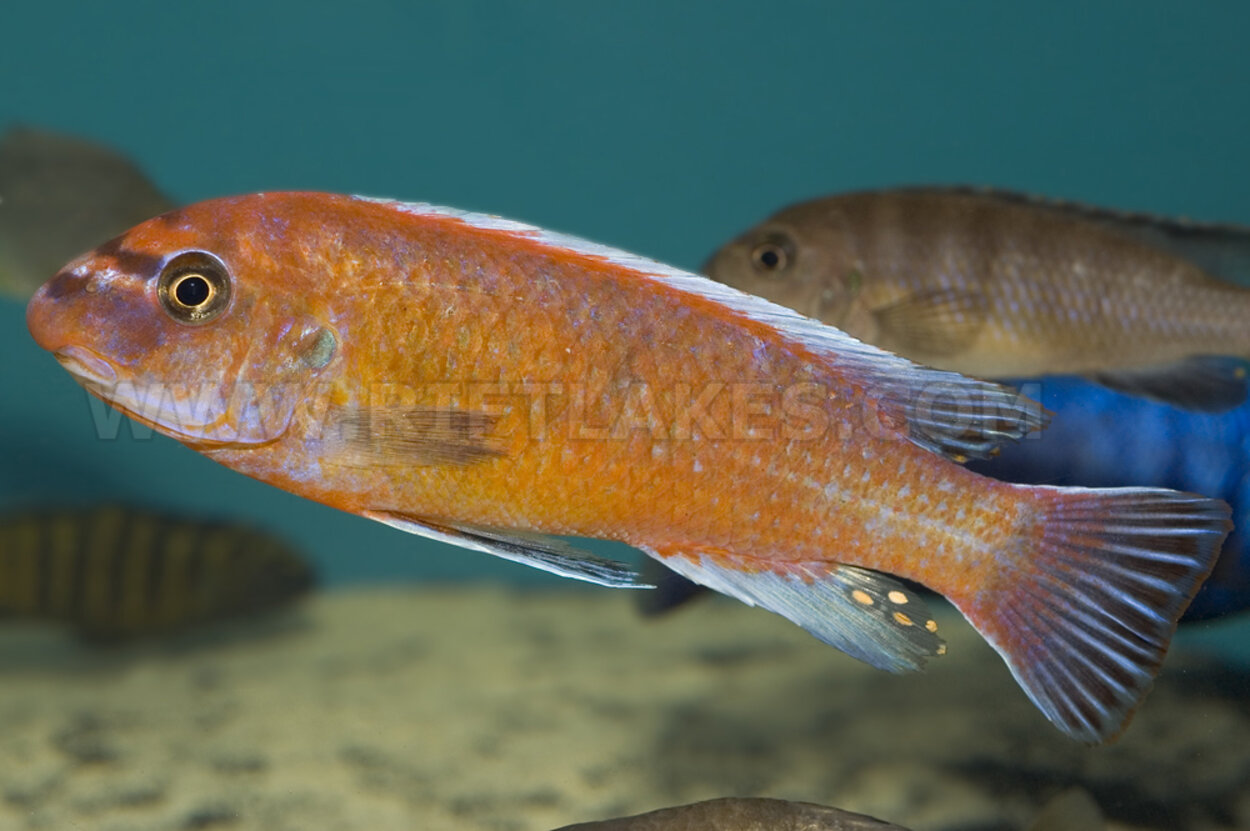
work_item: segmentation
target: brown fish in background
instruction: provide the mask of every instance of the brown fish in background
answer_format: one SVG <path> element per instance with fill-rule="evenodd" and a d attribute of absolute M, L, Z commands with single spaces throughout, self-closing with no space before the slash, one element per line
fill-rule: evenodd
<path fill-rule="evenodd" d="M 315 583 L 313 568 L 292 549 L 270 534 L 242 526 L 177 518 L 131 508 L 105 507 L 84 510 L 38 511 L 0 518 L 0 616 L 69 623 L 85 641 L 106 642 L 162 634 L 208 621 L 233 618 L 278 608 L 307 592 Z"/>
<path fill-rule="evenodd" d="M 708 276 L 834 325 L 860 339 L 931 366 L 986 378 L 1016 378 L 1052 374 L 1083 374 L 1114 388 L 1201 410 L 1224 410 L 1240 404 L 1247 392 L 1246 368 L 1239 359 L 1250 357 L 1250 290 L 1227 281 L 1250 278 L 1250 228 L 1161 219 L 993 191 L 950 188 L 918 188 L 863 192 L 818 199 L 788 207 L 722 247 L 704 266 Z"/>
<path fill-rule="evenodd" d="M 36 129 L 17 127 L 0 136 L 0 293 L 24 301 L 68 260 L 79 252 L 115 236 L 144 219 L 169 211 L 175 204 L 161 193 L 132 162 L 113 150 L 88 141 Z"/>
<path fill-rule="evenodd" d="M 554 831 L 907 831 L 907 829 L 864 815 L 811 803 L 762 798 L 721 798 L 678 807 L 658 810 L 634 816 L 565 826 Z M 1105 826 L 1100 810 L 1090 795 L 1079 788 L 1072 788 L 1051 799 L 1028 831 L 1101 831 Z"/>

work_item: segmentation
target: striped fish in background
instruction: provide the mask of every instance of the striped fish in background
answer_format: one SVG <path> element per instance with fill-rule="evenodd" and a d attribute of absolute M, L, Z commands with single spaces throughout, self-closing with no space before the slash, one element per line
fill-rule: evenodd
<path fill-rule="evenodd" d="M 127 507 L 110 506 L 79 510 L 43 510 L 0 517 L 0 617 L 68 623 L 85 641 L 103 643 L 172 632 L 210 621 L 228 619 L 276 609 L 308 592 L 316 582 L 313 568 L 284 541 L 247 526 L 175 517 Z"/>

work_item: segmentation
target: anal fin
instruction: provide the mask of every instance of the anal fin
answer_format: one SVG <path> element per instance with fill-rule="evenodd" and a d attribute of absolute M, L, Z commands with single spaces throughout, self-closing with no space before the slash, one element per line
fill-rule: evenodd
<path fill-rule="evenodd" d="M 1126 370 L 1100 372 L 1091 375 L 1091 380 L 1123 393 L 1149 398 L 1180 407 L 1197 411 L 1222 412 L 1239 406 L 1246 400 L 1248 389 L 1247 364 L 1239 358 L 1220 356 L 1196 356 L 1177 362 L 1160 366 Z"/>
<path fill-rule="evenodd" d="M 773 562 L 693 546 L 643 550 L 686 578 L 753 606 L 757 605 L 791 620 L 822 641 L 877 668 L 894 672 L 920 670 L 928 658 L 944 654 L 946 645 L 936 633 L 937 625 L 923 599 L 896 579 L 868 569 L 828 562 Z"/>

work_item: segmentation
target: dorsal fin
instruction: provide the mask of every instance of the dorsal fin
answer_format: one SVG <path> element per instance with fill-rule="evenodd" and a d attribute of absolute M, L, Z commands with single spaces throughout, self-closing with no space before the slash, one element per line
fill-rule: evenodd
<path fill-rule="evenodd" d="M 1143 244 L 1157 248 L 1190 262 L 1207 272 L 1210 276 L 1240 285 L 1250 284 L 1250 227 L 1229 223 L 1204 222 L 1182 218 L 1166 217 L 1144 212 L 1121 211 L 1068 200 L 1057 199 L 1000 189 L 969 186 L 904 187 L 905 192 L 963 194 L 1030 206 L 1097 223 L 1108 230 L 1130 237 Z"/>

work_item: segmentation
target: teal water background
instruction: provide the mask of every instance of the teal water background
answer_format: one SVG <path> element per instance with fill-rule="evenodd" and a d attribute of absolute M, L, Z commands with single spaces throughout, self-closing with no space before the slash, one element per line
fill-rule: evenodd
<path fill-rule="evenodd" d="M 105 4 L 47 2 L 0 12 L 0 125 L 33 124 L 106 142 L 135 158 L 165 191 L 181 202 L 261 189 L 316 189 L 398 197 L 502 214 L 694 268 L 721 242 L 784 204 L 831 191 L 922 182 L 996 185 L 1126 208 L 1250 224 L 1250 5 L 1232 2 L 976 3 L 698 2 L 234 2 L 178 5 L 119 1 Z M 232 473 L 169 440 L 105 419 L 106 438 L 96 435 L 104 413 L 27 337 L 20 305 L 0 307 L 0 442 L 0 507 L 105 499 L 248 519 L 281 532 L 308 550 L 331 583 L 370 579 L 479 578 L 529 582 L 554 579 L 478 554 L 440 546 L 307 502 Z"/>

